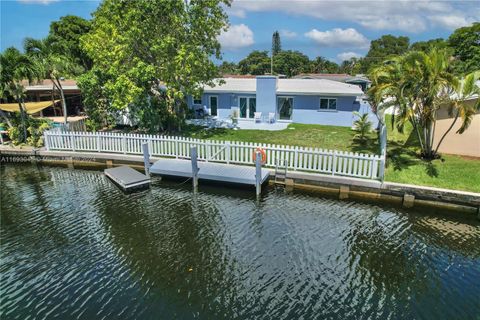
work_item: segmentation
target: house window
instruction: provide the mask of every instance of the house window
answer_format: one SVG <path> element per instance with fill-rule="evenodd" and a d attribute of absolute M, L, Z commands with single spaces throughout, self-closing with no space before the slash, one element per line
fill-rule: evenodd
<path fill-rule="evenodd" d="M 194 97 L 193 100 L 193 104 L 196 105 L 200 105 L 202 104 L 202 100 L 201 97 Z"/>
<path fill-rule="evenodd" d="M 281 120 L 291 120 L 293 109 L 293 98 L 291 97 L 278 97 L 277 102 L 277 110 L 278 118 Z"/>
<path fill-rule="evenodd" d="M 335 98 L 320 98 L 320 110 L 336 110 L 337 108 L 337 99 Z"/>

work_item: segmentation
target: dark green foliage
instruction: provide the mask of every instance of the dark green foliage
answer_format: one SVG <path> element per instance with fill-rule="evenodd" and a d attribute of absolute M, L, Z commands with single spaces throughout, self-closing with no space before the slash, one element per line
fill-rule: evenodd
<path fill-rule="evenodd" d="M 21 113 L 12 113 L 10 120 L 13 126 L 8 129 L 8 134 L 10 139 L 14 145 L 18 145 L 24 143 L 34 147 L 39 147 L 43 146 L 43 132 L 51 127 L 51 121 L 44 119 L 31 117 L 27 117 L 22 121 Z M 23 131 L 24 125 L 27 132 L 27 137 L 25 140 L 23 136 Z"/>
<path fill-rule="evenodd" d="M 409 38 L 405 36 L 396 37 L 392 35 L 384 35 L 378 39 L 371 41 L 370 48 L 365 58 L 362 62 L 362 67 L 361 69 L 362 73 L 367 73 L 370 68 L 372 67 L 380 65 L 384 60 L 390 57 L 400 55 L 408 51 L 409 47 Z"/>
<path fill-rule="evenodd" d="M 410 46 L 410 50 L 428 52 L 432 49 L 443 49 L 447 48 L 448 44 L 448 42 L 441 38 L 436 38 L 438 39 L 433 39 L 425 41 L 419 41 L 414 43 Z"/>
<path fill-rule="evenodd" d="M 352 75 L 355 75 L 363 72 L 364 64 L 365 60 L 362 58 L 356 58 L 354 57 L 348 60 L 344 60 L 341 64 L 338 69 L 339 73 L 344 73 Z"/>
<path fill-rule="evenodd" d="M 65 55 L 69 56 L 75 62 L 86 70 L 91 69 L 92 65 L 92 62 L 80 45 L 80 38 L 91 30 L 91 22 L 80 17 L 72 15 L 68 15 L 60 18 L 60 20 L 52 22 L 50 26 L 50 31 L 48 37 L 49 44 L 55 46 L 57 51 L 61 52 Z"/>
<path fill-rule="evenodd" d="M 310 68 L 310 61 L 308 57 L 304 54 L 298 51 L 293 51 L 289 50 L 287 51 L 282 51 L 274 56 L 273 63 L 273 69 L 277 74 L 281 74 L 291 77 L 298 74 L 302 73 L 309 72 Z"/>
<path fill-rule="evenodd" d="M 326 58 L 319 56 L 310 62 L 310 68 L 309 72 L 316 73 L 338 73 L 339 67 L 336 63 L 326 59 Z"/>
<path fill-rule="evenodd" d="M 232 62 L 223 61 L 221 65 L 218 66 L 219 73 L 220 75 L 231 74 L 238 74 L 239 72 L 239 67 L 236 63 Z"/>
<path fill-rule="evenodd" d="M 238 65 L 241 73 L 242 74 L 262 75 L 270 72 L 270 58 L 267 51 L 261 51 L 255 50 L 250 53 L 247 57 L 240 61 Z"/>
<path fill-rule="evenodd" d="M 459 28 L 452 33 L 448 40 L 449 46 L 453 49 L 456 60 L 455 68 L 458 73 L 463 75 L 474 71 L 480 70 L 480 22 L 475 22 L 472 26 Z"/>
<path fill-rule="evenodd" d="M 278 31 L 275 31 L 272 36 L 272 52 L 271 50 L 272 56 L 274 56 L 281 52 L 281 43 L 280 36 Z"/>

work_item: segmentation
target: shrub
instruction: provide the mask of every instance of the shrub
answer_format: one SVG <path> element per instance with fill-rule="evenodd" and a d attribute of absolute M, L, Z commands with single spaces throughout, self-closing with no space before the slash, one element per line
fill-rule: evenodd
<path fill-rule="evenodd" d="M 353 138 L 358 140 L 362 142 L 366 142 L 368 134 L 372 131 L 372 122 L 368 119 L 368 115 L 367 113 L 361 114 L 357 112 L 354 112 L 354 115 L 358 117 L 358 119 L 354 121 L 354 125 L 353 129 L 356 133 Z"/>

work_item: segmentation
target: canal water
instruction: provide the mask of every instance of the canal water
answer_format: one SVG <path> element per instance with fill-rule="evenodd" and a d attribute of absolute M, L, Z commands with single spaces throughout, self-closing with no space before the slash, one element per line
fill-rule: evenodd
<path fill-rule="evenodd" d="M 1 167 L 0 319 L 320 319 L 478 319 L 480 315 L 480 223 L 475 220 L 462 220 L 454 216 L 442 216 L 350 201 L 340 201 L 300 192 L 286 193 L 281 189 L 269 188 L 257 203 L 253 191 L 201 186 L 195 195 L 187 183 L 156 181 L 150 190 L 125 195 L 107 180 L 101 172 L 7 164 Z"/>

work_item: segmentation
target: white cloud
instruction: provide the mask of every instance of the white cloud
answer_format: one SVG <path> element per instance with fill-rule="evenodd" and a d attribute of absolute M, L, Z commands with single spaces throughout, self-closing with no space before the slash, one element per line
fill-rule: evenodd
<path fill-rule="evenodd" d="M 16 0 L 18 1 L 25 4 L 38 4 L 47 5 L 51 3 L 59 1 L 60 0 Z"/>
<path fill-rule="evenodd" d="M 410 32 L 420 32 L 432 27 L 441 27 L 451 30 L 465 22 L 480 21 L 480 10 L 478 10 L 478 1 L 428 0 L 378 0 L 374 1 L 362 0 L 334 0 L 324 1 L 302 0 L 235 0 L 227 11 L 232 14 L 240 12 L 244 18 L 248 12 L 258 12 L 267 11 L 281 12 L 297 16 L 307 16 L 325 20 L 344 21 L 354 23 L 370 29 L 383 30 L 400 30 Z"/>
<path fill-rule="evenodd" d="M 469 20 L 463 16 L 455 15 L 452 15 L 448 16 L 433 16 L 429 18 L 430 20 L 431 21 L 447 29 L 455 29 L 466 26 L 470 25 L 473 21 L 469 19 Z"/>
<path fill-rule="evenodd" d="M 218 39 L 224 49 L 228 49 L 233 50 L 242 48 L 250 46 L 254 44 L 254 38 L 252 30 L 244 24 L 240 24 L 238 25 L 231 25 L 227 31 L 223 32 L 219 35 Z"/>
<path fill-rule="evenodd" d="M 282 37 L 289 38 L 295 38 L 297 35 L 297 33 L 289 30 L 283 29 L 281 31 L 280 29 L 280 34 Z"/>
<path fill-rule="evenodd" d="M 343 62 L 341 61 L 349 60 L 354 57 L 357 58 L 361 57 L 361 55 L 357 53 L 353 52 L 343 52 L 338 54 L 337 53 L 337 57 L 338 61 Z"/>
<path fill-rule="evenodd" d="M 305 34 L 305 36 L 313 40 L 317 43 L 323 46 L 336 47 L 354 47 L 365 48 L 369 46 L 369 40 L 363 35 L 353 28 L 343 29 L 339 28 L 335 28 L 327 31 L 320 31 L 316 29 L 313 29 Z"/>

